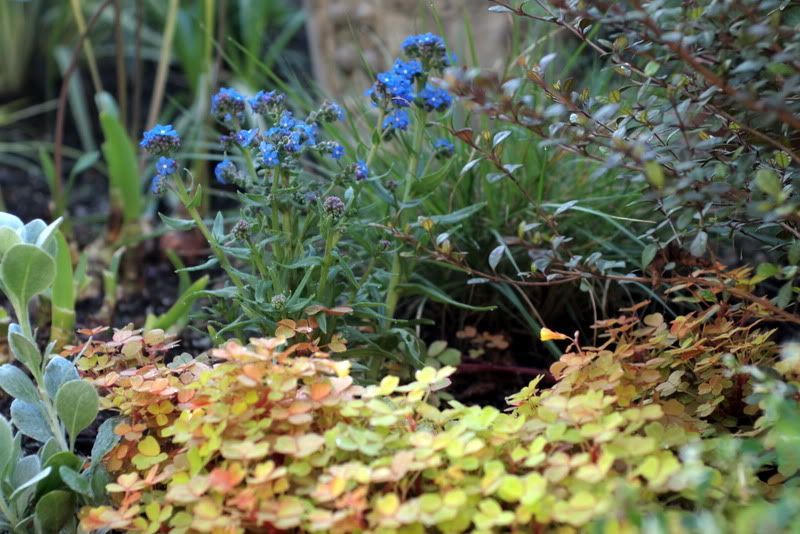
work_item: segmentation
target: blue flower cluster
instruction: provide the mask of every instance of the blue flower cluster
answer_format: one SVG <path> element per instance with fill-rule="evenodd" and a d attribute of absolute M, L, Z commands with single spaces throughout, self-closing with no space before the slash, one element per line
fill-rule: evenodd
<path fill-rule="evenodd" d="M 283 94 L 276 91 L 266 91 L 260 90 L 255 96 L 248 100 L 251 108 L 255 113 L 262 115 L 268 115 L 275 112 L 283 106 L 285 98 Z"/>
<path fill-rule="evenodd" d="M 445 43 L 442 37 L 431 33 L 423 33 L 425 34 L 413 35 L 408 37 L 402 42 L 401 47 L 406 55 L 411 58 L 417 58 L 424 64 L 427 69 L 441 69 L 449 66 L 456 60 L 447 51 Z"/>
<path fill-rule="evenodd" d="M 215 166 L 215 177 L 218 182 L 222 184 L 235 183 L 239 177 L 239 172 L 234 162 L 228 159 L 225 159 Z"/>
<path fill-rule="evenodd" d="M 212 99 L 211 114 L 232 131 L 220 137 L 220 141 L 226 152 L 235 148 L 244 150 L 255 149 L 253 153 L 255 161 L 262 168 L 270 169 L 282 166 L 290 169 L 304 151 L 312 149 L 338 160 L 344 156 L 344 147 L 336 143 L 318 140 L 319 128 L 321 123 L 343 120 L 345 111 L 336 102 L 325 101 L 319 109 L 312 112 L 303 120 L 296 118 L 291 111 L 286 110 L 286 96 L 276 91 L 260 91 L 251 98 L 246 98 L 241 94 L 230 88 L 222 88 Z M 226 159 L 216 167 L 215 176 L 220 183 L 231 183 L 243 176 L 231 161 Z M 272 125 L 263 131 L 257 128 L 245 129 L 240 126 L 244 123 L 248 105 L 251 111 Z"/>
<path fill-rule="evenodd" d="M 428 33 L 407 37 L 401 46 L 409 60 L 395 59 L 391 70 L 376 74 L 376 80 L 366 93 L 374 103 L 386 112 L 382 127 L 388 133 L 407 129 L 409 125 L 409 115 L 404 109 L 414 104 L 427 111 L 445 111 L 452 105 L 452 98 L 446 90 L 427 83 L 428 75 L 432 72 L 449 66 L 451 62 L 443 39 L 436 35 Z"/>
<path fill-rule="evenodd" d="M 150 130 L 144 132 L 140 145 L 143 149 L 151 154 L 162 156 L 169 155 L 175 152 L 180 146 L 180 138 L 177 131 L 170 125 L 165 125 L 157 124 Z"/>
<path fill-rule="evenodd" d="M 233 88 L 222 88 L 217 94 L 212 97 L 211 106 L 211 113 L 216 119 L 228 124 L 243 121 L 245 109 L 245 98 Z"/>
<path fill-rule="evenodd" d="M 164 189 L 164 178 L 177 172 L 177 162 L 169 156 L 173 154 L 180 146 L 180 138 L 177 131 L 170 125 L 165 125 L 157 124 L 151 129 L 144 132 L 140 145 L 144 150 L 154 155 L 160 156 L 156 164 L 156 175 L 152 180 L 151 190 L 155 193 L 160 194 Z"/>

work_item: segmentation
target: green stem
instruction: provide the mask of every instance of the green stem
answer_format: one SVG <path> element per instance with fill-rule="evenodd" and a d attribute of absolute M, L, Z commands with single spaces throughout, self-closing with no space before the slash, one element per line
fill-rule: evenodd
<path fill-rule="evenodd" d="M 10 524 L 11 527 L 14 534 L 23 534 L 24 531 L 17 530 L 16 526 L 19 521 L 11 506 L 7 503 L 1 491 L 0 494 L 0 511 Z"/>
<path fill-rule="evenodd" d="M 417 167 L 419 163 L 419 155 L 424 137 L 425 123 L 425 113 L 421 110 L 417 110 L 414 124 L 415 130 L 411 157 L 404 182 L 404 189 L 401 204 L 398 209 L 398 228 L 403 232 L 407 219 L 407 212 L 403 209 L 410 199 L 412 187 L 417 175 Z M 399 249 L 393 255 L 390 277 L 385 306 L 385 315 L 389 322 L 393 319 L 399 297 L 398 287 L 400 280 L 402 268 Z"/>
<path fill-rule="evenodd" d="M 258 176 L 255 167 L 252 156 L 249 150 L 239 147 L 240 150 L 245 160 L 246 166 L 247 164 L 248 171 L 251 175 L 254 181 L 257 181 Z"/>
<path fill-rule="evenodd" d="M 60 447 L 64 451 L 72 451 L 74 448 L 74 443 L 75 437 L 71 437 L 69 445 L 64 436 L 64 432 L 57 414 L 44 384 L 44 379 L 38 372 L 33 374 L 37 384 L 37 389 L 45 415 L 49 427 Z"/>
<path fill-rule="evenodd" d="M 378 137 L 377 142 L 374 142 L 371 147 L 365 162 L 369 169 L 380 145 L 383 137 L 383 121 L 385 117 L 385 110 L 381 108 L 378 115 L 374 131 L 378 132 Z"/>
<path fill-rule="evenodd" d="M 27 306 L 27 304 L 21 305 L 14 300 L 12 300 L 12 306 L 16 315 L 18 323 L 19 323 L 23 333 L 30 340 L 34 341 L 33 333 Z"/>
<path fill-rule="evenodd" d="M 223 268 L 239 291 L 244 292 L 245 288 L 239 276 L 233 268 L 221 247 L 212 234 L 203 220 L 197 208 L 191 205 L 191 199 L 182 179 L 177 177 L 174 181 L 179 199 L 184 206 L 206 240 Z"/>
<path fill-rule="evenodd" d="M 333 250 L 338 240 L 338 235 L 335 229 L 331 227 L 327 231 L 324 255 L 321 268 L 318 295 L 317 295 L 320 300 L 324 299 L 324 292 L 326 288 L 329 272 L 333 258 Z M 330 305 L 331 303 L 325 300 L 325 305 Z"/>
<path fill-rule="evenodd" d="M 277 193 L 279 185 L 279 174 L 273 170 L 273 178 L 271 192 L 271 216 L 272 230 L 275 235 L 279 234 L 280 232 L 279 209 L 277 199 Z M 280 245 L 274 242 L 272 245 L 275 257 L 280 261 L 281 260 Z"/>

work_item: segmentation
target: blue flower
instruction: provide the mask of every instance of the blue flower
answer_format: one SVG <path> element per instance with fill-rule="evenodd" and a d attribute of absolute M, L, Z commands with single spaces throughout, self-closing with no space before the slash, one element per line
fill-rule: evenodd
<path fill-rule="evenodd" d="M 407 107 L 414 99 L 414 92 L 412 84 L 410 80 L 391 71 L 378 73 L 377 77 L 379 89 L 389 97 L 392 104 L 399 107 Z"/>
<path fill-rule="evenodd" d="M 338 160 L 342 158 L 345 152 L 345 150 L 343 146 L 339 144 L 336 144 L 333 148 L 331 152 L 331 157 L 336 160 Z"/>
<path fill-rule="evenodd" d="M 280 164 L 280 159 L 279 154 L 275 146 L 269 143 L 262 142 L 259 147 L 264 164 L 266 166 L 270 168 L 274 168 Z"/>
<path fill-rule="evenodd" d="M 283 103 L 285 99 L 285 95 L 276 91 L 265 91 L 261 90 L 252 98 L 248 100 L 251 108 L 254 112 L 262 115 L 266 115 L 277 110 Z"/>
<path fill-rule="evenodd" d="M 302 147 L 302 138 L 300 132 L 295 131 L 290 133 L 288 137 L 285 139 L 284 148 L 289 152 L 299 152 Z"/>
<path fill-rule="evenodd" d="M 452 98 L 446 90 L 427 84 L 424 89 L 420 91 L 418 96 L 422 103 L 423 108 L 429 111 L 435 110 L 438 111 L 444 111 L 449 108 L 452 103 Z"/>
<path fill-rule="evenodd" d="M 235 164 L 230 159 L 225 159 L 216 165 L 214 173 L 217 181 L 222 184 L 226 184 L 234 182 L 238 175 L 238 170 Z"/>
<path fill-rule="evenodd" d="M 383 124 L 383 128 L 389 130 L 406 130 L 409 124 L 409 118 L 408 113 L 404 110 L 395 110 L 384 118 Z"/>
<path fill-rule="evenodd" d="M 278 123 L 279 127 L 283 128 L 290 129 L 294 127 L 297 121 L 293 117 L 292 112 L 288 111 L 284 111 L 281 115 Z"/>
<path fill-rule="evenodd" d="M 295 122 L 294 131 L 299 134 L 300 143 L 304 146 L 312 146 L 316 144 L 316 137 L 318 130 L 317 126 L 315 124 L 311 124 L 301 121 Z"/>
<path fill-rule="evenodd" d="M 177 171 L 177 163 L 174 159 L 161 156 L 156 164 L 156 170 L 158 175 L 163 176 L 167 176 L 173 174 Z"/>
<path fill-rule="evenodd" d="M 238 131 L 235 135 L 235 139 L 236 143 L 243 147 L 248 147 L 252 145 L 255 140 L 258 133 L 258 129 L 256 128 L 246 130 L 242 130 Z"/>
<path fill-rule="evenodd" d="M 152 154 L 157 155 L 166 155 L 175 152 L 180 146 L 180 138 L 177 131 L 170 125 L 165 125 L 157 124 L 150 130 L 144 132 L 140 145 L 143 149 Z"/>
<path fill-rule="evenodd" d="M 442 159 L 452 156 L 454 154 L 455 150 L 454 144 L 444 138 L 438 138 L 434 143 L 434 149 L 435 157 Z"/>
<path fill-rule="evenodd" d="M 291 133 L 289 129 L 276 126 L 273 126 L 267 130 L 266 135 L 268 137 L 274 139 L 281 137 L 287 136 Z"/>
<path fill-rule="evenodd" d="M 366 162 L 363 160 L 357 160 L 354 171 L 355 178 L 357 181 L 361 181 L 365 180 L 368 176 L 369 172 Z"/>
<path fill-rule="evenodd" d="M 228 123 L 235 119 L 241 121 L 245 110 L 245 97 L 233 88 L 221 88 L 219 92 L 212 97 L 211 106 L 211 114 L 219 120 Z"/>
<path fill-rule="evenodd" d="M 396 74 L 410 80 L 411 80 L 423 73 L 422 63 L 418 60 L 413 60 L 405 62 L 400 59 L 395 59 L 392 70 Z"/>

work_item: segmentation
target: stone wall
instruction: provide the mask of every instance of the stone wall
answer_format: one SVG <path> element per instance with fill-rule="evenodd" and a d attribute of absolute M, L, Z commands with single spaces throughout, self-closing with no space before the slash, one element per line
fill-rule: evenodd
<path fill-rule="evenodd" d="M 362 90 L 369 85 L 363 66 L 365 61 L 373 71 L 384 70 L 399 53 L 399 45 L 407 35 L 426 31 L 439 32 L 430 6 L 435 7 L 443 25 L 449 46 L 458 56 L 460 63 L 472 64 L 464 18 L 469 17 L 473 30 L 479 64 L 485 68 L 499 68 L 506 59 L 510 46 L 510 19 L 505 15 L 487 12 L 487 8 L 491 5 L 487 0 L 304 0 L 309 16 L 307 28 L 315 77 L 321 88 L 331 94 L 342 95 Z"/>

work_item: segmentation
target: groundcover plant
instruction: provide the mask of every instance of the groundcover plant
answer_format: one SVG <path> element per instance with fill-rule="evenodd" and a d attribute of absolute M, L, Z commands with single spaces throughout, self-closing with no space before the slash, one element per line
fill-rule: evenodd
<path fill-rule="evenodd" d="M 80 35 L 69 61 L 55 32 L 50 53 L 64 63 L 53 145 L 36 138 L 37 164 L 48 185 L 44 213 L 32 212 L 13 187 L 0 214 L 0 285 L 5 305 L 0 330 L 0 531 L 14 534 L 331 532 L 335 533 L 514 532 L 778 533 L 799 531 L 800 344 L 796 339 L 800 226 L 795 180 L 800 162 L 800 7 L 786 1 L 602 2 L 491 0 L 481 7 L 507 24 L 510 55 L 502 69 L 484 68 L 468 7 L 459 23 L 467 45 L 446 38 L 437 5 L 421 6 L 420 32 L 407 36 L 379 70 L 376 50 L 358 50 L 370 82 L 348 94 L 322 95 L 296 76 L 293 66 L 305 67 L 295 34 L 309 14 L 286 1 L 123 4 L 112 0 L 81 5 L 0 9 L 2 26 L 23 33 L 25 15 L 57 28 L 65 13 Z M 0 166 L 30 167 L 19 131 L 0 141 Z M 108 214 L 94 221 L 78 198 L 99 182 Z M 28 108 L 8 107 L 8 124 L 54 110 L 45 101 Z M 23 87 L 17 68 L 8 68 L 0 87 Z M 129 95 L 126 64 L 136 66 L 138 78 Z M 143 106 L 142 82 L 153 84 L 151 106 Z M 357 32 L 364 19 L 354 11 L 348 21 Z M 117 77 L 112 87 L 103 72 L 112 64 Z M 83 89 L 85 68 L 94 99 Z"/>

